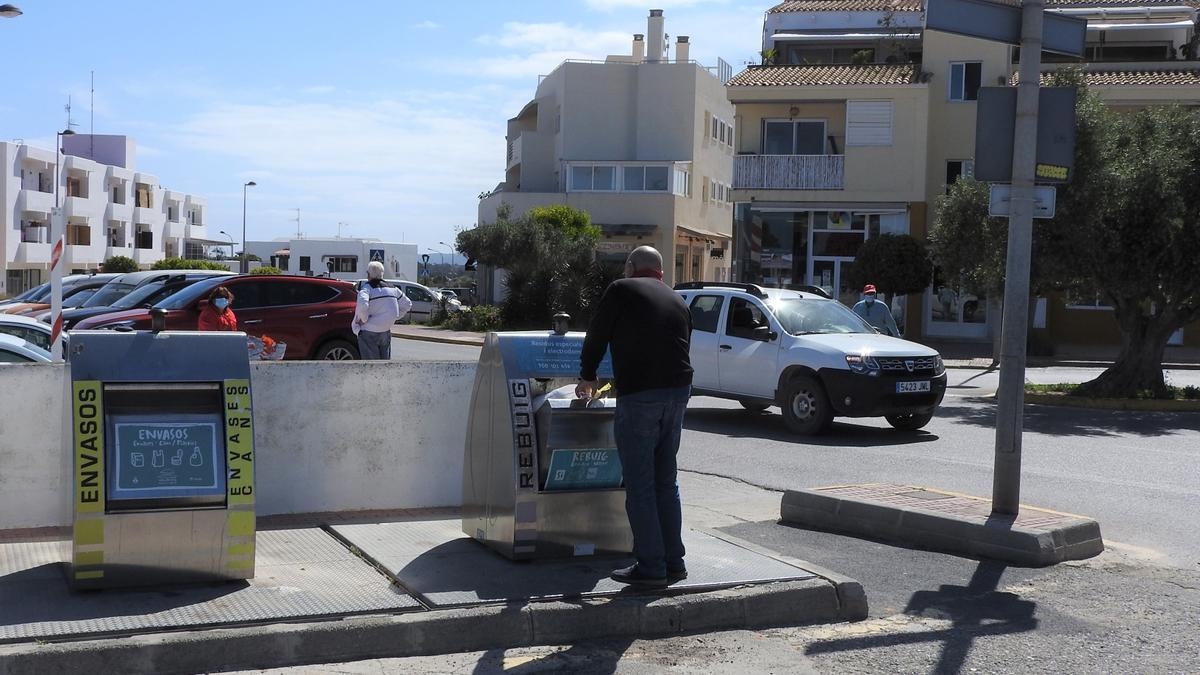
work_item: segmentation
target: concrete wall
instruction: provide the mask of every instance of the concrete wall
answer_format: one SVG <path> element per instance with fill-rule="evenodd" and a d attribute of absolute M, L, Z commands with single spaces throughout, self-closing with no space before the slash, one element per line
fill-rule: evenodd
<path fill-rule="evenodd" d="M 258 514 L 454 506 L 461 502 L 461 475 L 467 413 L 475 370 L 475 363 L 441 362 L 285 362 L 252 364 Z M 0 529 L 70 525 L 70 453 L 66 446 L 65 366 L 39 365 L 0 366 L 0 496 Z"/>

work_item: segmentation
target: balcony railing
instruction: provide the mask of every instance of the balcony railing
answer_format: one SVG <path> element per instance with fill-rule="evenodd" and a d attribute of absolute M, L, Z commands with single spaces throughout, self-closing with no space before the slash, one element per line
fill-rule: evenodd
<path fill-rule="evenodd" d="M 522 139 L 519 135 L 517 138 L 508 141 L 507 148 L 507 155 L 506 170 L 522 162 Z"/>
<path fill-rule="evenodd" d="M 733 188 L 740 189 L 819 190 L 836 190 L 844 188 L 844 155 L 744 155 L 735 158 Z"/>

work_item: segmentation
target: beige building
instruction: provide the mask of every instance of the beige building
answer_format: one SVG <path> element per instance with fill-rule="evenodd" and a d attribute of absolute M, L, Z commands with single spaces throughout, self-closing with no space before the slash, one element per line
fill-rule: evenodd
<path fill-rule="evenodd" d="M 731 188 L 734 147 L 733 105 L 727 100 L 723 86 L 731 71 L 725 62 L 708 69 L 689 59 L 689 38 L 679 36 L 670 59 L 661 10 L 651 10 L 647 35 L 634 35 L 630 54 L 611 56 L 602 62 L 566 61 L 540 80 L 535 96 L 508 124 L 505 180 L 479 203 L 479 223 L 493 223 L 502 204 L 518 217 L 535 206 L 565 204 L 584 210 L 604 232 L 598 254 L 619 264 L 636 245 L 653 245 L 664 254 L 667 282 L 729 279 L 732 212 Z"/>
<path fill-rule="evenodd" d="M 1019 53 L 1012 46 L 923 29 L 923 0 L 794 0 L 773 6 L 765 15 L 762 47 L 769 65 L 753 66 L 730 79 L 727 96 L 736 106 L 734 179 L 734 279 L 773 286 L 822 285 L 848 303 L 858 300 L 860 289 L 848 287 L 845 272 L 863 241 L 881 233 L 908 233 L 923 239 L 933 217 L 936 200 L 957 177 L 972 172 L 975 141 L 976 100 L 979 87 L 1011 84 Z M 1086 71 L 1089 85 L 1109 104 L 1129 108 L 1159 103 L 1200 104 L 1200 62 L 1196 61 L 1196 2 L 1108 0 L 1104 2 L 1048 0 L 1049 10 L 1088 18 Z M 894 308 L 910 336 L 985 340 L 999 330 L 999 314 L 984 295 L 938 272 L 924 296 L 901 299 Z M 1116 338 L 1116 324 L 1103 307 L 1053 298 L 1041 304 L 1034 318 L 1056 344 Z M 1046 54 L 1046 73 L 1073 60 Z M 1200 345 L 1200 329 L 1176 338 Z"/>

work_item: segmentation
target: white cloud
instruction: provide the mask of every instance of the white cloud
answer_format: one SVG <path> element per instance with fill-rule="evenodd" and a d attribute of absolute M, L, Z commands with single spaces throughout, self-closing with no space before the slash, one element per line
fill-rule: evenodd
<path fill-rule="evenodd" d="M 419 29 L 430 30 L 440 28 L 440 24 L 431 20 L 426 20 L 415 24 L 411 27 Z"/>
<path fill-rule="evenodd" d="M 579 26 L 571 26 L 561 23 L 539 23 L 505 22 L 499 35 L 487 35 L 477 38 L 478 43 L 529 52 L 540 51 L 562 51 L 566 50 L 590 52 L 602 58 L 598 52 L 607 49 L 622 49 L 631 41 L 632 33 L 613 31 L 598 31 Z"/>
<path fill-rule="evenodd" d="M 318 95 L 330 94 L 336 91 L 336 87 L 329 85 L 314 85 L 300 89 L 303 94 Z"/>

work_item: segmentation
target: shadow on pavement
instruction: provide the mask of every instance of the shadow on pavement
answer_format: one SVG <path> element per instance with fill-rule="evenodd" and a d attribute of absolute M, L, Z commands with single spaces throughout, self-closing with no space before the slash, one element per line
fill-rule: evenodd
<path fill-rule="evenodd" d="M 684 418 L 684 428 L 691 431 L 718 434 L 732 438 L 752 438 L 790 443 L 802 443 L 806 445 L 829 446 L 872 447 L 934 442 L 940 437 L 927 431 L 913 432 L 855 424 L 852 420 L 837 420 L 823 436 L 803 436 L 793 433 L 786 428 L 782 415 L 773 411 L 758 413 L 738 409 L 718 408 L 689 408 Z"/>
<path fill-rule="evenodd" d="M 1037 405 L 1026 405 L 1024 411 L 1024 431 L 1059 436 L 1089 436 L 1112 437 L 1128 434 L 1150 437 L 1161 436 L 1180 431 L 1200 431 L 1200 413 L 1120 411 L 1087 409 Z M 995 405 L 990 401 L 981 405 L 943 404 L 937 411 L 938 418 L 994 429 L 995 421 Z"/>
<path fill-rule="evenodd" d="M 946 629 L 818 641 L 807 647 L 806 654 L 816 654 L 933 642 L 942 642 L 942 647 L 933 673 L 961 673 L 976 638 L 983 636 L 1011 634 L 1035 630 L 1040 623 L 1034 616 L 1037 603 L 1021 599 L 1016 594 L 997 591 L 1007 566 L 1002 563 L 981 560 L 966 586 L 942 585 L 935 591 L 923 590 L 913 593 L 904 611 L 906 615 L 951 621 L 951 625 Z"/>

